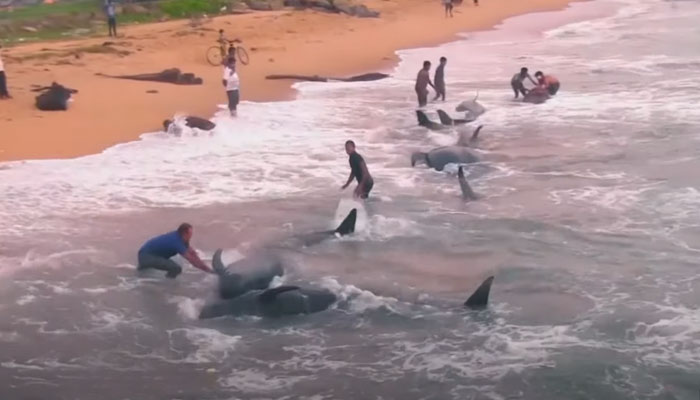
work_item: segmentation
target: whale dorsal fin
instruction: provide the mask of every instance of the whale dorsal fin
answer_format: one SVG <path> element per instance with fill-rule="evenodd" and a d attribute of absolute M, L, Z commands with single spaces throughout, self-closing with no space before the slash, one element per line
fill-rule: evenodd
<path fill-rule="evenodd" d="M 342 236 L 353 233 L 355 231 L 355 227 L 357 214 L 357 211 L 354 207 L 340 225 L 336 228 L 335 232 Z"/>
<path fill-rule="evenodd" d="M 422 111 L 420 110 L 416 110 L 417 120 L 418 118 L 418 124 L 421 126 L 425 126 L 429 125 L 431 121 L 429 119 L 426 114 Z"/>
<path fill-rule="evenodd" d="M 275 300 L 278 295 L 289 291 L 298 290 L 299 288 L 298 286 L 294 286 L 288 285 L 290 286 L 281 286 L 274 288 L 266 290 L 257 297 L 259 301 L 264 304 L 269 303 Z"/>
<path fill-rule="evenodd" d="M 470 139 L 470 142 L 477 140 L 479 134 L 481 129 L 483 128 L 483 125 L 479 125 L 475 130 L 472 135 Z"/>
<path fill-rule="evenodd" d="M 495 277 L 491 276 L 485 280 L 467 300 L 464 304 L 465 307 L 474 308 L 483 308 L 487 306 L 491 287 Z"/>
<path fill-rule="evenodd" d="M 459 166 L 458 173 L 458 180 L 462 193 L 463 198 L 466 200 L 478 200 L 476 195 L 467 181 L 464 175 L 463 166 Z"/>
<path fill-rule="evenodd" d="M 454 121 L 452 119 L 444 110 L 441 109 L 437 110 L 437 111 L 440 121 L 443 125 L 453 125 Z"/>
<path fill-rule="evenodd" d="M 219 275 L 228 273 L 227 272 L 227 270 L 222 260 L 222 249 L 217 249 L 213 256 L 212 260 L 212 264 L 213 268 Z"/>

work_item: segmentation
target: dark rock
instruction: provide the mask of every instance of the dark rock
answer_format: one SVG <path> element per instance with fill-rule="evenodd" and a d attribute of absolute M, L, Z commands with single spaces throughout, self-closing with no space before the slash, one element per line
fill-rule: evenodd
<path fill-rule="evenodd" d="M 156 90 L 149 90 L 145 92 L 149 94 L 153 94 L 160 93 Z"/>

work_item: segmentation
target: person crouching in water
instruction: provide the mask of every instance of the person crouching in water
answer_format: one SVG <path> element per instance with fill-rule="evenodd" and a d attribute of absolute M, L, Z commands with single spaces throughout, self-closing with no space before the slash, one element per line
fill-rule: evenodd
<path fill-rule="evenodd" d="M 530 80 L 533 85 L 537 86 L 539 84 L 528 74 L 528 68 L 524 67 L 520 71 L 513 76 L 511 80 L 511 85 L 515 95 L 516 100 L 518 98 L 519 94 L 526 95 L 528 91 L 524 86 L 524 81 L 526 78 Z"/>
<path fill-rule="evenodd" d="M 235 117 L 237 114 L 237 106 L 240 97 L 239 92 L 240 81 L 236 71 L 235 60 L 233 57 L 229 57 L 226 65 L 224 69 L 223 80 L 223 84 L 226 89 L 228 101 L 228 107 L 231 116 Z"/>
<path fill-rule="evenodd" d="M 558 91 L 560 87 L 560 83 L 557 78 L 551 75 L 544 75 L 542 71 L 538 71 L 535 73 L 535 77 L 538 81 L 538 85 L 542 88 L 547 90 L 550 95 L 555 95 Z"/>
<path fill-rule="evenodd" d="M 170 258 L 177 254 L 181 255 L 195 267 L 206 272 L 212 273 L 214 271 L 200 259 L 196 252 L 189 244 L 193 234 L 193 228 L 189 223 L 184 223 L 179 226 L 177 230 L 155 237 L 147 241 L 140 249 L 138 253 L 138 270 L 151 269 L 149 268 L 165 271 L 167 272 L 166 277 L 171 278 L 175 278 L 182 272 L 182 268 Z"/>

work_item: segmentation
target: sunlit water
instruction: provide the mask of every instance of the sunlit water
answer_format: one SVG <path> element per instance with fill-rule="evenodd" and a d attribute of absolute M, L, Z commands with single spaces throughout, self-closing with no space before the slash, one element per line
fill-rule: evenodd
<path fill-rule="evenodd" d="M 244 103 L 235 122 L 220 114 L 214 134 L 185 131 L 178 137 L 157 132 L 93 156 L 72 160 L 0 164 L 0 397 L 68 399 L 348 399 L 352 398 L 413 399 L 697 399 L 700 388 L 700 279 L 696 261 L 700 253 L 700 192 L 697 181 L 700 116 L 700 3 L 694 1 L 579 2 L 566 11 L 514 18 L 493 31 L 466 35 L 464 39 L 435 48 L 404 51 L 391 80 L 368 83 L 302 84 L 296 101 L 266 104 Z M 328 287 L 342 299 L 332 310 L 314 315 L 270 320 L 247 317 L 197 321 L 198 308 L 215 297 L 215 279 L 191 268 L 174 282 L 157 274 L 135 275 L 135 252 L 144 240 L 188 220 L 195 226 L 194 244 L 208 257 L 220 246 L 230 262 L 258 244 L 295 233 L 334 227 L 356 203 L 339 188 L 349 173 L 342 143 L 354 138 L 375 179 L 375 190 L 361 213 L 356 236 L 287 254 L 292 262 L 284 281 Z M 485 124 L 477 151 L 484 163 L 468 167 L 469 179 L 481 201 L 462 202 L 453 167 L 444 172 L 409 167 L 410 153 L 455 142 L 458 131 L 434 133 L 415 126 L 413 79 L 422 61 L 447 55 L 448 103 L 428 105 L 430 116 L 440 107 L 457 116 L 453 106 L 476 95 L 488 110 L 478 122 Z M 560 94 L 541 106 L 513 103 L 508 78 L 523 65 L 553 73 L 563 82 Z M 463 311 L 461 304 L 480 281 L 492 274 L 496 277 L 488 311 Z M 566 25 L 536 30 L 545 21 Z"/>

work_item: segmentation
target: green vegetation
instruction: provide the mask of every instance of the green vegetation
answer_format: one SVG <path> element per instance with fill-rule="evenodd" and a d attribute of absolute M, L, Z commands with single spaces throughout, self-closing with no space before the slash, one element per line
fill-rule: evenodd
<path fill-rule="evenodd" d="M 203 14 L 214 15 L 218 14 L 222 8 L 227 6 L 230 2 L 223 0 L 167 0 L 158 4 L 162 12 L 169 17 L 176 18 L 184 18 Z"/>
<path fill-rule="evenodd" d="M 39 4 L 21 7 L 11 10 L 0 10 L 0 21 L 6 20 L 15 21 L 38 20 L 48 17 L 89 13 L 91 12 L 95 13 L 100 12 L 99 3 L 94 0 L 81 0 L 70 2 L 60 2 L 52 4 Z"/>
<path fill-rule="evenodd" d="M 60 0 L 52 4 L 39 4 L 16 8 L 0 10 L 0 42 L 7 43 L 13 43 L 23 41 L 46 40 L 94 35 L 106 31 L 106 19 L 102 5 L 104 0 L 87 0 L 65 1 Z M 163 0 L 165 1 L 128 3 L 117 1 L 118 13 L 118 24 L 144 23 L 157 21 L 165 19 L 177 19 L 195 17 L 205 14 L 212 16 L 219 14 L 221 10 L 238 0 Z"/>

